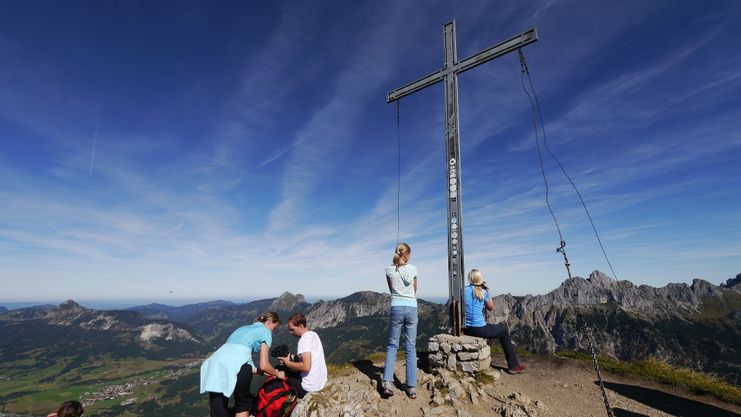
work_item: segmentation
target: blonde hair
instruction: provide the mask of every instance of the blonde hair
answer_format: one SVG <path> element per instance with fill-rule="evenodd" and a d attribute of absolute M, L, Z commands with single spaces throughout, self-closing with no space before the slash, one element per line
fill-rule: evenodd
<path fill-rule="evenodd" d="M 468 274 L 468 280 L 470 284 L 474 285 L 473 291 L 474 295 L 478 300 L 483 301 L 485 296 L 485 292 L 481 285 L 483 284 L 483 276 L 478 269 L 472 269 Z"/>
<path fill-rule="evenodd" d="M 269 321 L 271 322 L 280 324 L 281 322 L 277 313 L 270 311 L 267 312 L 259 316 L 255 319 L 255 322 L 258 322 L 265 323 Z"/>
<path fill-rule="evenodd" d="M 410 246 L 406 243 L 403 242 L 396 245 L 395 254 L 392 261 L 395 266 L 397 267 L 401 266 L 400 262 L 402 257 L 411 253 Z"/>

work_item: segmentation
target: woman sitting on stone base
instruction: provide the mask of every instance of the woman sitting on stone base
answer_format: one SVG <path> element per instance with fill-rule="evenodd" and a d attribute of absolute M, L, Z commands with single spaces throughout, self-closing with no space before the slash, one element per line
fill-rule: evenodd
<path fill-rule="evenodd" d="M 464 334 L 471 336 L 485 338 L 491 343 L 495 339 L 499 339 L 507 361 L 509 373 L 516 374 L 524 373 L 526 369 L 525 365 L 519 363 L 516 353 L 514 350 L 507 327 L 502 325 L 494 324 L 487 324 L 484 318 L 484 307 L 489 311 L 493 310 L 494 306 L 492 299 L 482 275 L 478 269 L 472 269 L 468 275 L 468 280 L 470 284 L 464 288 L 464 299 L 466 308 L 465 315 L 465 325 Z"/>

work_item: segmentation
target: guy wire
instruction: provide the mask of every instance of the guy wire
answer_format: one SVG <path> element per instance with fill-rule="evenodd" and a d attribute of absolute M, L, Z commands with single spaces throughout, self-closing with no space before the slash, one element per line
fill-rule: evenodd
<path fill-rule="evenodd" d="M 555 224 L 557 229 L 560 241 L 564 241 L 559 224 L 551 206 L 549 199 L 549 187 L 545 171 L 540 144 L 538 137 L 538 128 L 536 116 L 536 108 L 532 97 L 525 86 L 524 79 L 524 75 L 527 69 L 521 49 L 517 49 L 520 55 L 521 71 L 521 81 L 522 87 L 530 102 L 532 113 L 532 121 L 534 129 L 537 153 L 545 188 L 545 198 L 548 209 Z"/>
<path fill-rule="evenodd" d="M 560 161 L 552 151 L 548 148 L 542 114 L 532 80 L 527 66 L 526 61 L 521 49 L 518 49 L 522 70 L 521 76 L 524 89 L 524 76 L 527 75 L 528 81 L 533 94 L 534 101 L 541 127 L 544 147 L 553 160 L 556 162 L 576 193 L 585 211 L 598 242 L 604 257 L 612 273 L 613 279 L 619 280 L 613 268 L 592 218 L 590 213 L 582 196 L 574 182 L 568 174 Z M 531 106 L 534 103 L 526 89 L 526 93 L 531 101 Z M 538 152 L 540 157 L 540 149 L 538 146 Z M 541 158 L 541 169 L 543 167 Z M 559 234 L 560 237 L 560 229 Z"/>

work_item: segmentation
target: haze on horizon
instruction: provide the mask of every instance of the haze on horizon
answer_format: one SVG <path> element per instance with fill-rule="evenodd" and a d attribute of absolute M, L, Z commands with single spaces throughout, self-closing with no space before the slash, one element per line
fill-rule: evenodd
<path fill-rule="evenodd" d="M 559 157 L 585 197 L 618 279 L 659 287 L 700 277 L 717 285 L 741 272 L 741 129 L 741 4 L 733 1 L 469 1 L 465 2 L 380 0 L 351 2 L 77 2 L 4 2 L 0 4 L 0 180 L 0 303 L 77 300 L 248 300 L 278 296 L 285 290 L 311 298 L 342 297 L 361 290 L 387 291 L 382 269 L 391 261 L 397 230 L 397 106 L 385 104 L 385 93 L 442 67 L 441 27 L 456 19 L 458 55 L 461 59 L 534 26 L 540 40 L 524 49 L 543 114 L 549 146 Z M 556 231 L 546 208 L 529 103 L 522 90 L 517 54 L 510 54 L 462 74 L 459 81 L 465 266 L 480 268 L 496 293 L 544 294 L 566 279 Z M 443 118 L 443 86 L 437 85 L 403 99 L 400 108 L 401 169 L 400 240 L 409 242 L 420 277 L 419 297 L 430 300 L 447 295 Z M 545 157 L 552 203 L 564 234 L 573 275 L 586 277 L 595 269 L 611 275 L 579 201 L 553 161 Z"/>

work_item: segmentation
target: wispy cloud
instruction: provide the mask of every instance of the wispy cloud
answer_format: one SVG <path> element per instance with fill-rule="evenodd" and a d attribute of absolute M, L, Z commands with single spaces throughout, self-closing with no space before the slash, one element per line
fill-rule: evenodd
<path fill-rule="evenodd" d="M 311 2 L 273 6 L 276 20 L 262 29 L 264 40 L 244 49 L 242 65 L 229 69 L 237 81 L 224 83 L 195 121 L 166 122 L 157 111 L 144 120 L 108 104 L 110 99 L 26 66 L 28 49 L 0 40 L 0 86 L 0 138 L 8 152 L 0 158 L 0 275 L 29 285 L 11 287 L 5 297 L 26 298 L 31 286 L 71 297 L 101 298 L 105 294 L 175 294 L 192 297 L 267 297 L 286 290 L 317 296 L 344 295 L 361 289 L 385 290 L 382 269 L 390 260 L 397 233 L 397 207 L 400 203 L 400 238 L 413 244 L 413 262 L 420 268 L 422 297 L 447 294 L 446 225 L 443 161 L 442 86 L 406 98 L 401 108 L 401 196 L 397 201 L 395 108 L 382 100 L 386 91 L 440 66 L 440 26 L 453 16 L 458 20 L 461 57 L 535 23 L 543 39 L 526 51 L 541 99 L 549 141 L 581 189 L 620 278 L 657 285 L 703 273 L 726 274 L 739 262 L 738 248 L 726 240 L 741 228 L 736 187 L 741 175 L 731 164 L 740 151 L 737 56 L 728 53 L 734 15 L 705 14 L 709 29 L 696 36 L 675 33 L 659 50 L 631 40 L 632 29 L 650 30 L 652 17 L 667 10 L 664 3 L 577 4 L 569 1 L 521 4 L 480 1 L 461 5 L 440 2 L 420 10 L 412 3 L 361 4 L 355 14 Z M 552 290 L 564 277 L 563 259 L 555 252 L 558 237 L 547 210 L 533 140 L 527 100 L 521 90 L 517 57 L 512 54 L 466 73 L 460 80 L 466 266 L 481 268 L 499 292 L 536 293 Z M 566 239 L 575 275 L 607 268 L 578 200 L 551 160 L 546 159 L 552 202 Z M 624 51 L 633 47 L 646 58 L 625 61 Z M 173 106 L 199 89 L 186 87 L 182 96 L 169 98 Z M 345 21 L 327 19 L 341 13 Z"/>
<path fill-rule="evenodd" d="M 284 229 L 300 219 L 301 206 L 317 185 L 320 179 L 349 157 L 347 153 L 352 145 L 355 124 L 377 89 L 376 85 L 387 78 L 395 56 L 386 46 L 393 44 L 396 31 L 405 16 L 403 6 L 396 5 L 384 11 L 384 19 L 378 19 L 381 23 L 365 29 L 366 33 L 356 37 L 360 44 L 347 66 L 340 71 L 333 84 L 331 97 L 327 100 L 327 104 L 318 109 L 303 128 L 298 131 L 291 148 L 283 175 L 281 200 L 270 215 L 270 228 L 274 230 Z M 372 36 L 375 42 L 370 43 L 363 41 Z"/>

